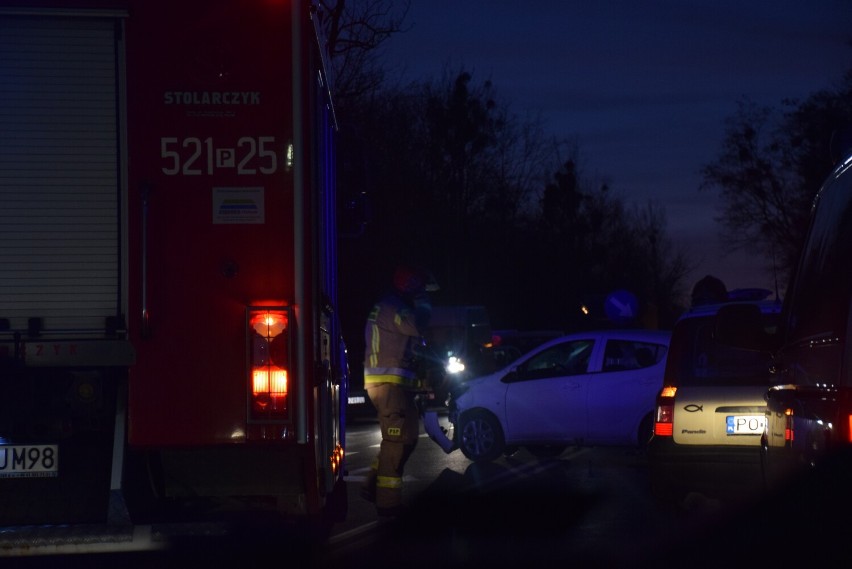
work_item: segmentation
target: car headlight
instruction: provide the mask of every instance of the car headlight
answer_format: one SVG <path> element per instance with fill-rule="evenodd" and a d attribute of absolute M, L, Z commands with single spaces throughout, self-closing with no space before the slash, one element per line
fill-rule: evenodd
<path fill-rule="evenodd" d="M 445 367 L 446 372 L 449 374 L 457 374 L 463 372 L 465 368 L 465 366 L 461 359 L 456 356 L 450 356 Z"/>

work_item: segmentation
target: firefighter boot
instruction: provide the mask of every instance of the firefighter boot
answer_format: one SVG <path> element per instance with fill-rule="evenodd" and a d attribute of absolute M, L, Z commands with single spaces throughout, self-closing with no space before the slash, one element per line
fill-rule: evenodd
<path fill-rule="evenodd" d="M 413 452 L 417 442 L 416 438 L 412 443 L 400 445 L 396 444 L 383 445 L 380 456 L 390 459 L 395 466 L 393 473 L 387 476 L 379 475 L 377 479 L 377 489 L 376 498 L 377 514 L 381 517 L 399 517 L 406 511 L 403 502 L 403 483 L 402 472 L 406 463 Z"/>
<path fill-rule="evenodd" d="M 403 465 L 402 460 L 404 453 L 404 447 L 401 443 L 384 440 L 381 444 L 376 481 L 376 504 L 379 515 L 391 514 L 402 505 L 403 484 L 402 469 Z"/>
<path fill-rule="evenodd" d="M 393 517 L 398 516 L 403 512 L 402 495 L 402 478 L 394 476 L 390 477 L 379 476 L 377 482 L 376 504 L 377 514 L 381 517 Z"/>

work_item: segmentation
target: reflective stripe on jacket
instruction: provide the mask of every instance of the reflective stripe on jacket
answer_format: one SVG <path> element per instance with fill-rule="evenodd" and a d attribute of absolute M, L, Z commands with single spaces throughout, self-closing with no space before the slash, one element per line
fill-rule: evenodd
<path fill-rule="evenodd" d="M 365 367 L 364 374 L 364 381 L 365 387 L 372 384 L 387 383 L 399 384 L 408 389 L 414 389 L 419 387 L 419 381 L 413 371 L 400 368 L 373 368 Z"/>
<path fill-rule="evenodd" d="M 417 326 L 415 312 L 412 306 L 397 295 L 389 295 L 375 304 L 368 317 L 365 328 L 365 356 L 364 379 L 365 386 L 380 383 L 393 383 L 402 385 L 407 388 L 417 388 L 418 382 L 413 366 L 413 345 L 422 341 L 420 331 Z"/>

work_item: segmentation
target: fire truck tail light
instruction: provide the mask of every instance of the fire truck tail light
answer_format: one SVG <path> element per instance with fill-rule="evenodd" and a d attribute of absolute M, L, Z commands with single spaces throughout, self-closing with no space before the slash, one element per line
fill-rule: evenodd
<path fill-rule="evenodd" d="M 288 388 L 288 383 L 287 370 L 270 366 L 269 367 L 255 368 L 252 371 L 252 388 L 253 394 L 268 393 L 274 396 L 282 396 L 287 394 Z"/>
<path fill-rule="evenodd" d="M 250 420 L 280 420 L 286 418 L 288 407 L 289 350 L 289 336 L 288 329 L 289 315 L 286 307 L 264 308 L 251 307 L 248 312 L 249 356 L 249 406 Z"/>
<path fill-rule="evenodd" d="M 847 416 L 847 441 L 848 443 L 852 443 L 852 414 L 848 415 Z"/>
<path fill-rule="evenodd" d="M 277 336 L 285 331 L 288 319 L 286 312 L 272 311 L 264 310 L 253 315 L 250 320 L 250 324 L 257 334 L 262 337 L 269 338 Z"/>

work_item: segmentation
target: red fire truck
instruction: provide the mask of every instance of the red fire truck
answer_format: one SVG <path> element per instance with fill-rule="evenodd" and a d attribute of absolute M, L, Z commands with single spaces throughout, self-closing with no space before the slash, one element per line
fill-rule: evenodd
<path fill-rule="evenodd" d="M 334 120 L 316 7 L 309 0 L 0 0 L 0 526 L 81 525 L 109 528 L 111 542 L 123 542 L 122 527 L 192 520 L 220 510 L 269 510 L 298 520 L 327 521 L 345 515 L 343 471 L 345 394 L 349 374 L 337 316 Z"/>

